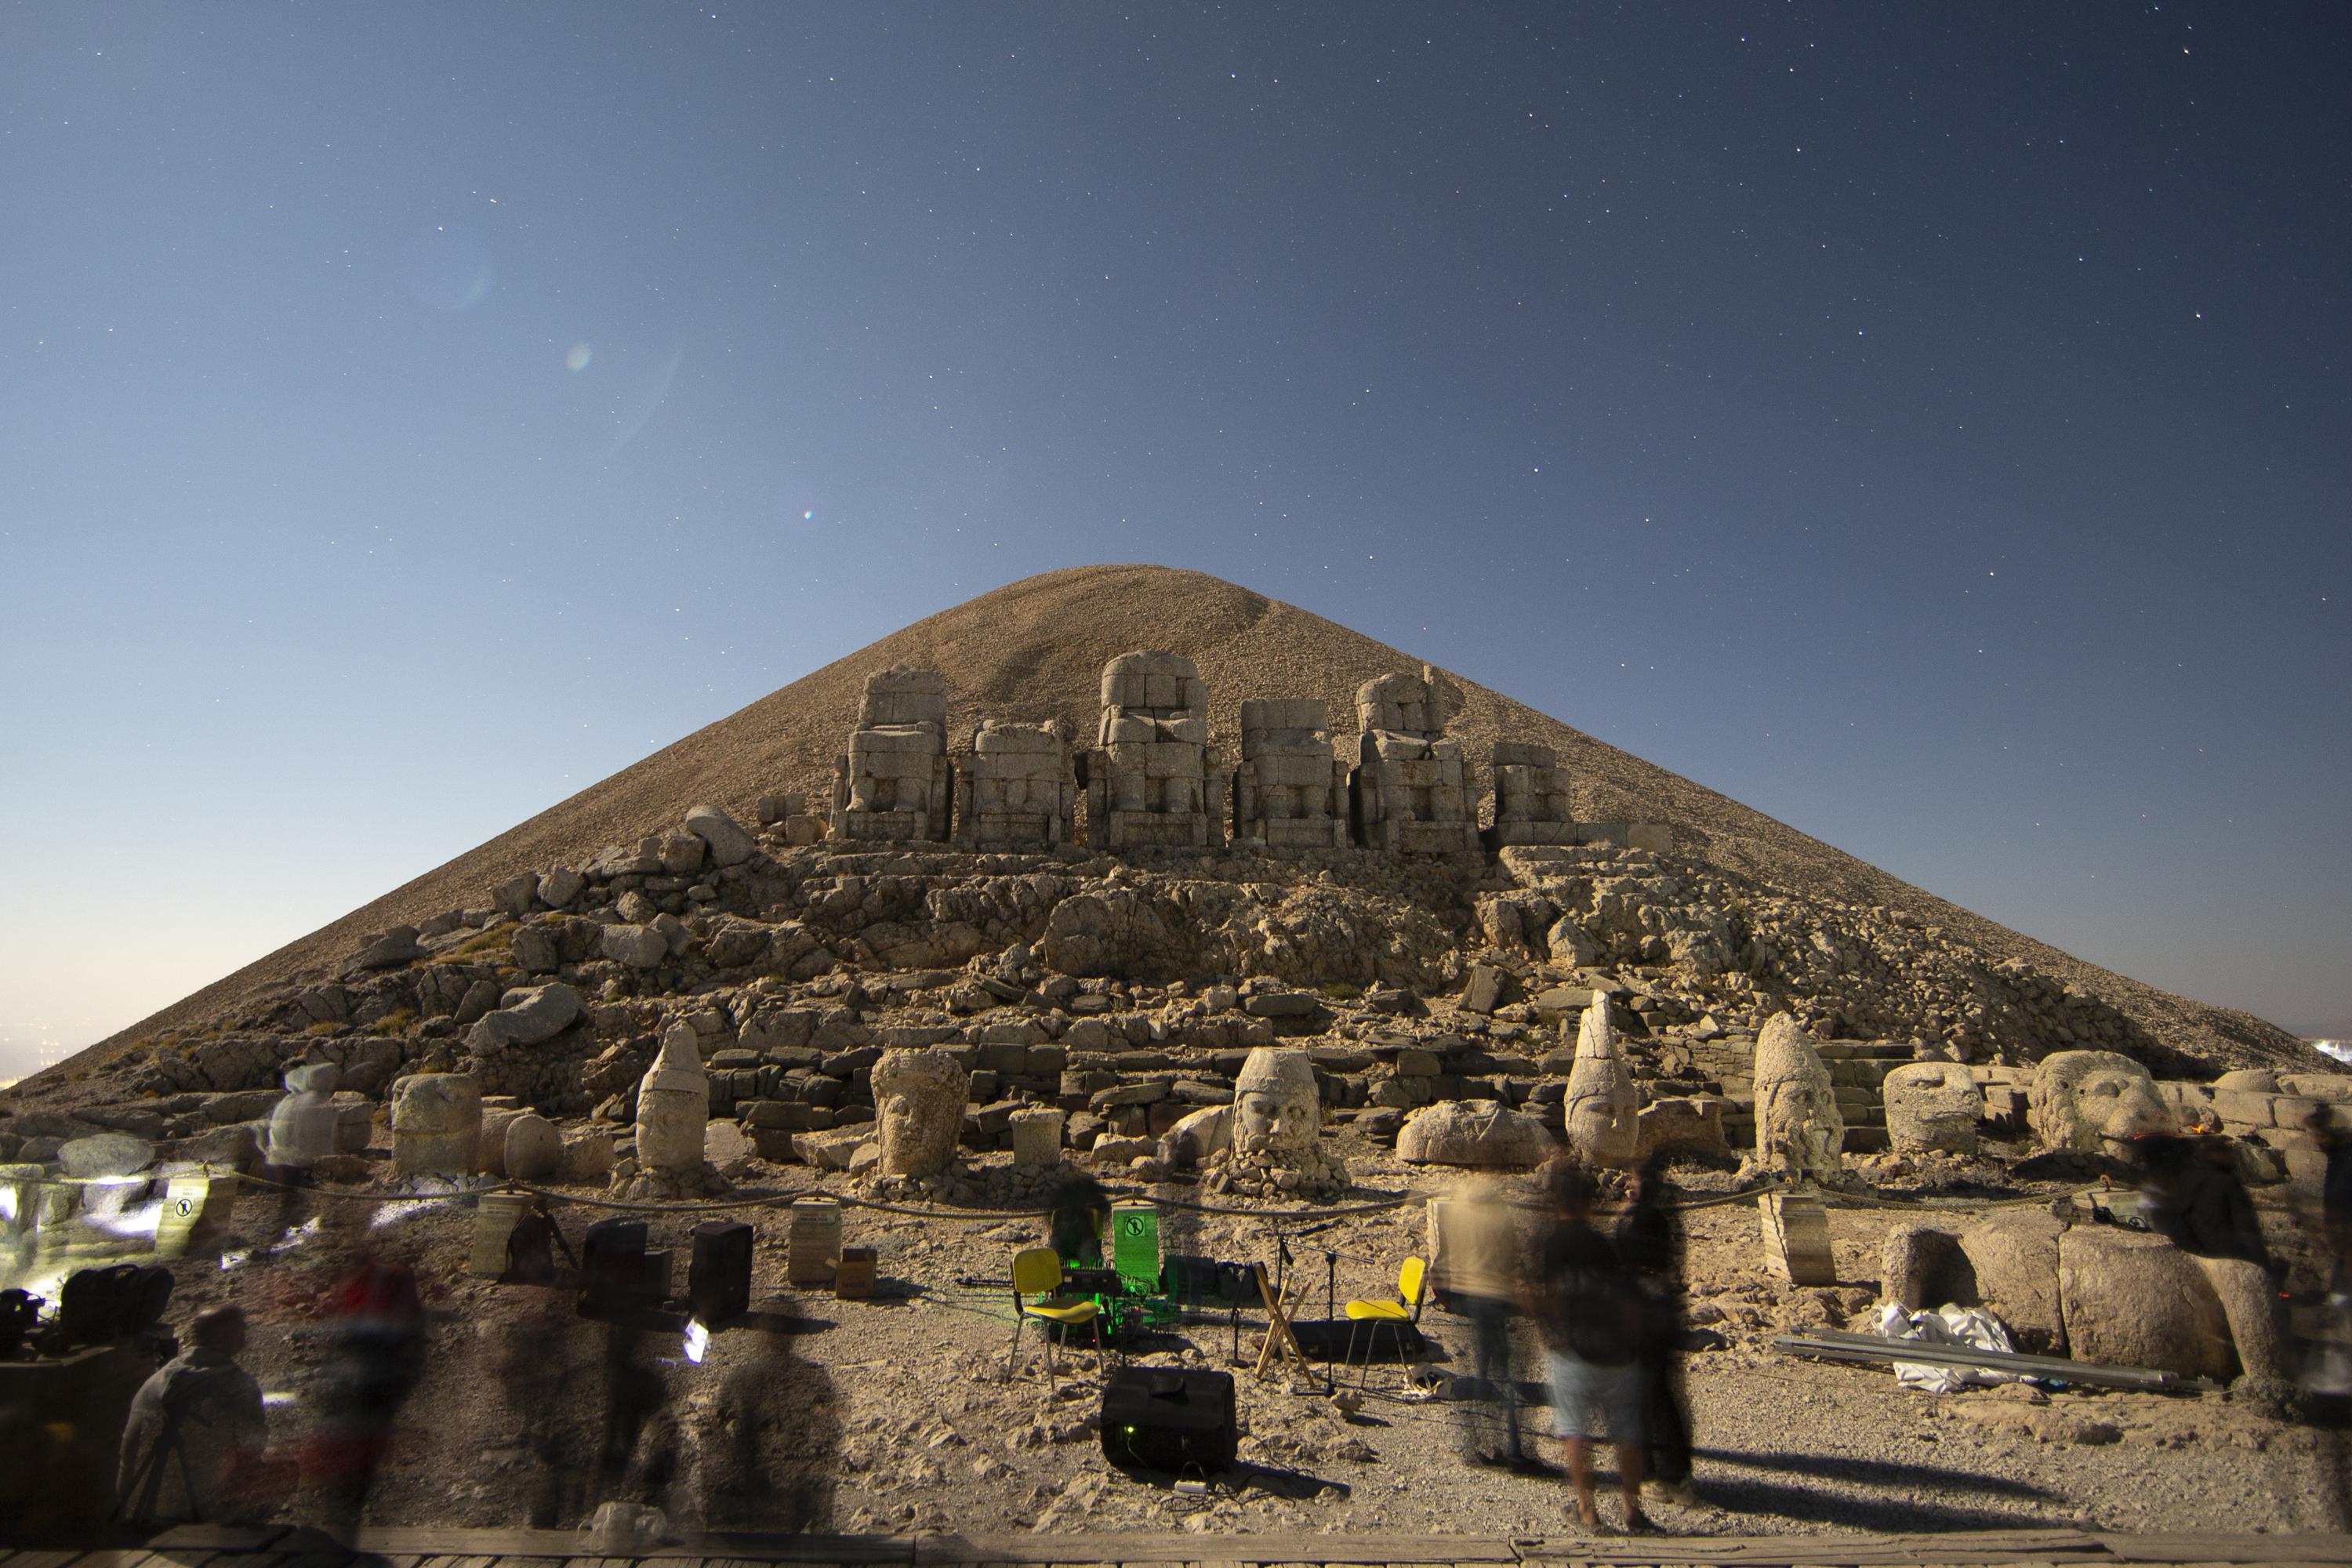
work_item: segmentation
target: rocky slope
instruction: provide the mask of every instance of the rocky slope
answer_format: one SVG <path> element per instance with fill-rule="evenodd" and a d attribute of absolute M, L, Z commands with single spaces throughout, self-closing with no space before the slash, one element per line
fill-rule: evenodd
<path fill-rule="evenodd" d="M 1933 1036 L 1979 1051 L 2027 1056 L 2077 1038 L 2120 1044 L 2158 1058 L 2159 1069 L 2302 1062 L 2301 1043 L 2261 1019 L 2173 995 L 2084 963 L 1921 891 L 1843 852 L 1465 680 L 1465 708 L 1454 727 L 1475 759 L 1499 738 L 1552 744 L 1574 775 L 1580 818 L 1671 823 L 1678 852 L 1641 888 L 1605 879 L 1500 876 L 1482 905 L 1478 882 L 1347 856 L 1328 867 L 1288 861 L 1199 875 L 1199 868 L 1126 868 L 1108 862 L 996 878 L 927 860 L 902 876 L 835 875 L 808 919 L 790 901 L 821 882 L 824 851 L 783 852 L 692 907 L 705 924 L 721 917 L 800 924 L 833 963 L 952 966 L 1017 942 L 1066 954 L 1073 976 L 1103 963 L 1082 953 L 1086 942 L 1142 942 L 1165 975 L 1259 973 L 1295 983 L 1446 986 L 1472 946 L 1553 959 L 1552 927 L 1573 914 L 1607 950 L 1580 955 L 1674 972 L 1686 1007 L 1748 1011 L 1769 997 L 1792 1001 L 1837 1031 Z M 1357 684 L 1420 661 L 1306 612 L 1203 574 L 1145 566 L 1093 566 L 1032 577 L 928 618 L 782 689 L 85 1052 L 27 1087 L 73 1081 L 165 1036 L 216 1038 L 279 1015 L 303 981 L 331 981 L 372 932 L 440 921 L 444 949 L 478 942 L 480 974 L 436 975 L 431 999 L 385 1007 L 427 1019 L 446 984 L 483 1004 L 522 970 L 494 949 L 488 892 L 523 874 L 589 869 L 608 848 L 673 831 L 688 805 L 709 800 L 750 821 L 760 795 L 795 788 L 822 798 L 868 671 L 902 661 L 942 669 L 959 737 L 983 713 L 1092 730 L 1099 667 L 1117 652 L 1152 647 L 1192 657 L 1212 689 L 1212 737 L 1232 755 L 1239 701 L 1260 695 L 1320 696 L 1344 729 Z M 844 952 L 826 944 L 835 910 L 874 901 L 881 915 L 858 926 Z M 710 935 L 695 932 L 696 961 L 723 972 Z M 1508 919 L 1492 913 L 1494 894 L 1518 899 Z M 1078 927 L 1098 920 L 1112 934 L 1098 940 Z M 610 963 L 601 950 L 561 962 Z"/>

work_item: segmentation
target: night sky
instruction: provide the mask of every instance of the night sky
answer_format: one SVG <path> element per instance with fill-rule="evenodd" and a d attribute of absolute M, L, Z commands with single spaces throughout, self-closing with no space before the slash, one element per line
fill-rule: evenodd
<path fill-rule="evenodd" d="M 2236 5 L 1016 7 L 1013 5 L 21 5 L 0 17 L 0 1067 L 101 1037 L 878 635 L 1013 579 L 1065 564 L 1146 560 L 1213 572 L 1433 659 L 2024 931 L 2138 977 L 2310 1033 L 2351 1033 L 2347 531 L 2352 9 Z"/>

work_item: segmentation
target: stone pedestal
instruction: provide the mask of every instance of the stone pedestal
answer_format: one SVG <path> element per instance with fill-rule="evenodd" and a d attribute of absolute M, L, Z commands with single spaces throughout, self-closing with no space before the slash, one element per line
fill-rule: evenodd
<path fill-rule="evenodd" d="M 1016 1168 L 1042 1168 L 1059 1164 L 1062 1159 L 1062 1145 L 1066 1116 L 1063 1110 L 1052 1109 L 1041 1109 L 1014 1113 L 1007 1123 L 1012 1136 L 1013 1162 Z"/>
<path fill-rule="evenodd" d="M 1801 1286 L 1830 1286 L 1837 1282 L 1824 1206 L 1818 1200 L 1768 1193 L 1759 1198 L 1763 1262 L 1768 1270 L 1790 1283 Z"/>

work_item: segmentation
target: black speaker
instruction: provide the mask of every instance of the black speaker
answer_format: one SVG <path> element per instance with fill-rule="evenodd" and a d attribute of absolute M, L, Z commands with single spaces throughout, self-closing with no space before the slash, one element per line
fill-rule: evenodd
<path fill-rule="evenodd" d="M 667 1293 L 667 1252 L 647 1252 L 647 1226 L 642 1221 L 614 1218 L 590 1225 L 583 1238 L 581 1255 L 582 1288 L 579 1305 L 581 1315 L 599 1319 L 625 1318 L 659 1306 Z"/>
<path fill-rule="evenodd" d="M 687 1293 L 692 1316 L 709 1329 L 721 1329 L 749 1310 L 754 1236 L 752 1226 L 740 1222 L 707 1222 L 695 1227 Z"/>
<path fill-rule="evenodd" d="M 1221 1262 L 1206 1257 L 1179 1254 L 1167 1257 L 1163 1261 L 1160 1284 L 1161 1294 L 1188 1308 L 1208 1305 L 1221 1308 L 1260 1304 L 1252 1265 Z"/>
<path fill-rule="evenodd" d="M 1114 1465 L 1140 1467 L 1175 1472 L 1196 1471 L 1205 1475 L 1230 1468 L 1236 1455 L 1238 1437 L 1234 1381 L 1225 1371 L 1130 1366 L 1116 1370 L 1104 1388 L 1100 1415 L 1100 1437 L 1106 1458 Z"/>

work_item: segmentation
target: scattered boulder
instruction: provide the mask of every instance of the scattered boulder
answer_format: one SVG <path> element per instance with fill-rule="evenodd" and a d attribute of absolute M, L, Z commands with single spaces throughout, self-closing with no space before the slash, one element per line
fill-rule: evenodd
<path fill-rule="evenodd" d="M 364 934 L 346 968 L 354 971 L 371 971 L 398 967 L 424 956 L 425 951 L 419 945 L 417 928 L 404 924 L 383 931 Z"/>
<path fill-rule="evenodd" d="M 663 932 L 649 926 L 631 924 L 616 924 L 604 927 L 600 942 L 600 956 L 635 968 L 648 969 L 656 966 L 668 956 L 669 943 Z"/>
<path fill-rule="evenodd" d="M 503 993 L 499 1009 L 483 1015 L 465 1037 L 467 1048 L 479 1052 L 494 1051 L 509 1046 L 538 1044 L 553 1037 L 580 1018 L 584 1001 L 574 987 L 558 981 L 535 986 L 516 988 Z"/>
<path fill-rule="evenodd" d="M 146 1168 L 154 1160 L 154 1145 L 145 1139 L 118 1132 L 109 1132 L 66 1141 L 60 1144 L 55 1155 L 66 1177 L 84 1180 L 131 1176 Z"/>
<path fill-rule="evenodd" d="M 2116 1365 L 2155 1368 L 2189 1375 L 2227 1380 L 2236 1368 L 2228 1317 L 2199 1262 L 2159 1236 L 2094 1225 L 2069 1229 L 2058 1237 L 2057 1290 L 2063 1309 L 2068 1352 L 2074 1359 Z"/>
<path fill-rule="evenodd" d="M 561 943 L 553 931 L 541 924 L 529 924 L 517 929 L 509 947 L 517 966 L 530 973 L 553 973 L 560 969 L 562 956 Z"/>
<path fill-rule="evenodd" d="M 503 1144 L 503 1172 L 511 1180 L 530 1182 L 548 1180 L 560 1170 L 564 1151 L 562 1137 L 551 1121 L 533 1111 L 520 1111 L 506 1124 Z"/>
<path fill-rule="evenodd" d="M 603 1184 L 613 1170 L 615 1138 L 608 1131 L 591 1129 L 564 1136 L 562 1140 L 558 1165 L 560 1179 L 567 1184 Z"/>
<path fill-rule="evenodd" d="M 744 863 L 758 851 L 757 839 L 726 811 L 715 805 L 702 805 L 691 808 L 686 815 L 684 826 L 708 845 L 711 862 L 721 868 Z"/>
<path fill-rule="evenodd" d="M 1727 1160 L 1730 1152 L 1722 1123 L 1723 1099 L 1711 1095 L 1662 1098 L 1642 1108 L 1637 1118 L 1636 1163 L 1657 1152 L 1689 1155 L 1710 1161 Z"/>
<path fill-rule="evenodd" d="M 1403 1122 L 1397 1138 L 1396 1155 L 1408 1163 L 1474 1167 L 1528 1167 L 1543 1162 L 1556 1148 L 1541 1120 L 1493 1100 L 1442 1100 L 1412 1113 Z"/>

